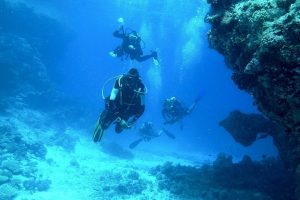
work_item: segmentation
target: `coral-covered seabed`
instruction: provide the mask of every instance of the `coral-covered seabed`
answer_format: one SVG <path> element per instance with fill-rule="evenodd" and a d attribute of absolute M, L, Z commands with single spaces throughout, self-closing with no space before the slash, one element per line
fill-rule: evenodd
<path fill-rule="evenodd" d="M 167 190 L 161 190 L 156 179 L 156 176 L 150 173 L 151 169 L 168 161 L 185 165 L 192 165 L 194 162 L 182 158 L 165 155 L 156 155 L 152 153 L 135 151 L 134 154 L 125 149 L 117 145 L 110 148 L 101 146 L 92 142 L 91 138 L 83 135 L 88 135 L 81 131 L 69 128 L 63 130 L 45 125 L 49 118 L 40 112 L 28 109 L 20 110 L 9 110 L 7 115 L 0 117 L 0 130 L 2 136 L 0 140 L 0 149 L 1 153 L 0 158 L 0 199 L 34 200 L 53 199 L 77 200 L 88 199 L 179 199 Z M 201 159 L 208 159 L 204 157 Z"/>
<path fill-rule="evenodd" d="M 217 157 L 209 155 L 190 155 L 183 152 L 169 153 L 171 154 L 140 151 L 130 151 L 125 147 L 115 144 L 109 144 L 93 143 L 89 135 L 85 131 L 67 127 L 63 129 L 49 123 L 52 118 L 38 110 L 25 109 L 8 109 L 5 115 L 0 116 L 0 130 L 2 136 L 0 140 L 0 199 L 33 200 L 46 200 L 53 199 L 76 200 L 89 199 L 93 200 L 130 199 L 146 200 L 150 199 L 157 200 L 210 200 L 239 199 L 250 200 L 293 199 L 292 194 L 294 189 L 291 175 L 283 166 L 279 160 L 272 158 L 266 158 L 261 161 L 252 161 L 247 155 L 238 163 L 233 163 L 232 157 L 221 154 Z"/>
<path fill-rule="evenodd" d="M 267 158 L 259 162 L 246 157 L 239 163 L 233 163 L 230 156 L 221 155 L 214 161 L 200 154 L 190 161 L 184 156 L 164 155 L 138 151 L 131 152 L 116 144 L 95 144 L 91 142 L 90 134 L 77 127 L 84 127 L 88 114 L 72 101 L 67 100 L 54 86 L 53 80 L 58 74 L 57 58 L 62 56 L 68 40 L 66 28 L 57 20 L 39 13 L 23 4 L 12 4 L 5 0 L 0 0 L 0 153 L 0 200 L 35 200 L 62 199 L 66 200 L 87 199 L 160 199 L 172 200 L 181 199 L 228 200 L 236 199 L 267 200 L 271 199 L 286 200 L 295 199 L 293 179 L 279 160 Z M 239 87 L 252 93 L 258 106 L 266 116 L 275 121 L 294 134 L 286 135 L 274 135 L 286 148 L 279 153 L 294 174 L 298 174 L 296 184 L 300 177 L 299 154 L 299 97 L 299 52 L 299 1 L 259 1 L 229 1 L 210 0 L 212 10 L 207 19 L 213 25 L 209 38 L 211 45 L 225 55 L 227 61 L 235 71 L 233 78 L 238 83 Z M 257 127 L 249 135 L 256 134 Z M 294 44 L 294 38 L 298 43 Z"/>

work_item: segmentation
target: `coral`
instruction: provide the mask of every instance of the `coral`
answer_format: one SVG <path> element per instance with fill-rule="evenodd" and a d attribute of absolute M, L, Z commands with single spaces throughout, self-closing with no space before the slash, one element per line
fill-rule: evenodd
<path fill-rule="evenodd" d="M 26 190 L 37 191 L 46 191 L 50 188 L 51 182 L 50 180 L 27 180 L 23 182 L 23 186 Z"/>
<path fill-rule="evenodd" d="M 139 178 L 140 177 L 138 172 L 134 171 L 130 171 L 127 176 L 128 179 L 134 180 L 138 180 Z"/>
<path fill-rule="evenodd" d="M 47 153 L 47 149 L 46 149 L 45 145 L 40 142 L 34 142 L 36 143 L 28 144 L 27 146 L 28 152 L 36 156 L 37 157 L 44 159 L 45 158 Z"/>
<path fill-rule="evenodd" d="M 72 159 L 70 162 L 70 166 L 77 168 L 80 168 L 80 164 L 79 163 L 76 159 Z"/>
<path fill-rule="evenodd" d="M 0 185 L 0 199 L 10 200 L 14 199 L 15 196 L 16 198 L 17 194 L 17 189 L 9 184 L 4 184 Z"/>
<path fill-rule="evenodd" d="M 0 176 L 4 176 L 10 178 L 12 178 L 13 175 L 12 172 L 6 169 L 1 169 L 0 172 Z"/>
<path fill-rule="evenodd" d="M 300 59 L 300 14 L 300 2 L 295 0 L 268 0 L 264 1 L 256 0 L 208 0 L 207 2 L 211 4 L 211 9 L 205 20 L 211 24 L 211 29 L 208 33 L 208 40 L 211 47 L 215 49 L 225 57 L 225 61 L 229 68 L 233 70 L 232 78 L 239 88 L 246 91 L 252 95 L 254 99 L 254 103 L 263 114 L 272 121 L 283 127 L 288 135 L 283 134 L 276 134 L 274 137 L 274 143 L 278 147 L 281 157 L 288 165 L 291 171 L 295 172 L 295 177 L 299 176 L 297 169 L 300 165 L 299 161 L 300 149 Z M 300 192 L 296 197 L 300 199 Z"/>
<path fill-rule="evenodd" d="M 21 164 L 19 161 L 13 160 L 6 160 L 2 162 L 1 168 L 6 169 L 10 171 L 15 175 L 17 175 L 22 173 Z"/>
<path fill-rule="evenodd" d="M 23 3 L 15 3 L 13 4 L 8 1 L 4 0 L 0 0 L 0 18 L 1 32 L 14 34 L 22 38 L 26 38 L 29 44 L 39 51 L 40 57 L 42 62 L 51 67 L 48 69 L 51 74 L 54 73 L 57 75 L 53 70 L 55 70 L 55 65 L 59 59 L 52 59 L 55 58 L 59 58 L 62 56 L 66 46 L 69 40 L 69 34 L 67 29 L 66 31 L 66 26 L 55 19 L 37 12 L 27 6 Z"/>
<path fill-rule="evenodd" d="M 110 172 L 106 173 L 100 177 L 100 183 L 98 183 L 101 188 L 101 192 L 107 194 L 107 196 L 109 196 L 116 193 L 120 195 L 128 196 L 140 194 L 147 188 L 148 182 L 141 178 L 138 172 L 132 171 L 125 171 L 125 170 L 121 172 L 123 173 L 118 173 Z"/>
<path fill-rule="evenodd" d="M 212 26 L 211 30 L 208 33 L 208 39 L 211 47 L 214 48 L 224 55 L 228 65 L 234 72 L 232 77 L 239 87 L 247 91 L 253 95 L 255 102 L 259 109 L 269 118 L 273 120 L 295 134 L 300 133 L 299 114 L 300 100 L 299 73 L 300 65 L 299 61 L 300 55 L 299 27 L 300 21 L 299 17 L 300 7 L 299 2 L 294 0 L 284 1 L 280 0 L 274 1 L 269 0 L 265 1 L 243 1 L 216 0 L 212 1 L 208 1 L 211 5 L 211 10 L 206 19 Z"/>
<path fill-rule="evenodd" d="M 40 13 L 35 13 L 34 10 L 21 3 L 11 3 L 10 1 L 0 0 L 0 66 L 0 111 L 4 112 L 9 107 L 18 107 L 22 108 L 28 106 L 39 108 L 50 108 L 56 106 L 55 101 L 60 94 L 56 90 L 53 83 L 50 80 L 58 77 L 58 70 L 56 66 L 59 57 L 63 55 L 64 48 L 68 42 L 66 28 L 58 21 L 48 16 L 45 16 Z"/>
<path fill-rule="evenodd" d="M 220 154 L 216 160 L 212 165 L 204 165 L 201 167 L 174 165 L 171 163 L 167 163 L 163 166 L 159 166 L 152 170 L 152 174 L 156 175 L 160 188 L 167 190 L 183 199 L 187 199 L 191 198 L 223 200 L 226 199 L 239 199 L 276 200 L 293 199 L 293 193 L 294 187 L 292 174 L 287 171 L 279 160 L 269 158 L 261 161 L 252 161 L 250 157 L 246 156 L 238 163 L 232 163 L 232 157 Z"/>
<path fill-rule="evenodd" d="M 15 158 L 22 159 L 26 158 L 28 153 L 37 156 L 35 157 L 45 158 L 47 151 L 46 147 L 41 143 L 32 141 L 29 143 L 25 141 L 22 134 L 17 131 L 17 129 L 13 123 L 5 121 L 4 123 L 0 120 L 0 132 L 2 136 L 0 140 L 0 149 L 2 148 L 6 150 L 8 152 L 14 154 Z M 5 125 L 1 125 L 4 124 L 5 123 Z"/>
<path fill-rule="evenodd" d="M 19 131 L 12 119 L 11 121 L 1 117 L 0 120 L 0 132 L 2 137 L 0 139 L 0 150 L 2 151 L 0 157 L 0 185 L 4 187 L 0 189 L 0 199 L 13 199 L 21 189 L 23 189 L 22 185 L 27 188 L 31 187 L 33 191 L 44 191 L 48 189 L 51 183 L 49 180 L 41 180 L 37 179 L 38 175 L 37 167 L 37 163 L 29 161 L 34 157 L 40 159 L 44 159 L 47 152 L 46 148 L 42 143 L 31 140 L 27 142 L 24 137 Z M 1 193 L 1 189 L 3 189 L 3 193 Z M 10 190 L 12 190 L 10 195 L 9 192 Z"/>
<path fill-rule="evenodd" d="M 9 177 L 1 175 L 0 176 L 0 185 L 9 181 Z"/>

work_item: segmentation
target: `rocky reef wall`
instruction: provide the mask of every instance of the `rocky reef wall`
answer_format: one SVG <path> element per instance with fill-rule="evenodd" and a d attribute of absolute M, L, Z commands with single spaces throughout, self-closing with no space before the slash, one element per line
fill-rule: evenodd
<path fill-rule="evenodd" d="M 227 118 L 223 120 L 219 123 L 225 130 L 231 134 L 235 141 L 245 146 L 249 146 L 259 139 L 263 139 L 269 136 L 272 137 L 274 144 L 278 150 L 280 157 L 285 164 L 290 169 L 295 172 L 299 164 L 300 156 L 299 145 L 295 136 L 288 135 L 285 133 L 283 128 L 279 126 L 275 123 L 269 120 L 260 114 L 246 114 L 236 110 L 231 112 Z"/>
<path fill-rule="evenodd" d="M 223 55 L 227 64 L 233 71 L 232 78 L 240 89 L 247 91 L 253 96 L 258 109 L 268 117 L 285 127 L 288 132 L 292 132 L 296 134 L 300 134 L 300 35 L 300 2 L 293 0 L 286 1 L 280 0 L 275 1 L 271 0 L 262 1 L 260 0 L 253 1 L 225 0 L 207 0 L 212 7 L 205 20 L 211 24 L 211 29 L 208 33 L 208 39 L 211 47 L 215 49 Z"/>
<path fill-rule="evenodd" d="M 46 101 L 49 105 L 52 99 L 57 99 L 59 95 L 54 88 L 51 79 L 58 75 L 58 71 L 57 62 L 62 55 L 68 41 L 68 36 L 66 28 L 57 20 L 41 14 L 35 13 L 35 11 L 24 4 L 20 3 L 11 3 L 10 1 L 0 0 L 0 94 L 1 98 L 0 103 L 0 111 L 8 107 L 12 104 L 20 104 L 22 108 L 26 104 L 32 104 L 30 105 L 42 108 Z"/>
<path fill-rule="evenodd" d="M 198 167 L 175 165 L 171 163 L 166 163 L 162 166 L 158 166 L 152 170 L 152 174 L 156 176 L 160 189 L 170 191 L 171 193 L 184 199 L 227 200 L 235 199 L 268 200 L 291 200 L 295 199 L 293 196 L 294 185 L 290 184 L 293 176 L 288 172 L 279 160 L 268 158 L 266 158 L 259 162 L 251 160 L 250 156 L 246 156 L 238 163 L 232 163 L 232 157 L 224 154 L 220 154 L 212 165 L 205 165 Z"/>
<path fill-rule="evenodd" d="M 258 109 L 268 118 L 284 128 L 284 132 L 280 134 L 276 134 L 277 140 L 281 143 L 276 146 L 285 146 L 280 153 L 282 158 L 288 163 L 288 167 L 296 174 L 296 177 L 300 177 L 300 163 L 298 157 L 300 150 L 300 39 L 300 2 L 295 0 L 206 0 L 212 6 L 205 20 L 211 24 L 211 29 L 208 33 L 208 40 L 211 47 L 215 49 L 225 57 L 225 61 L 228 67 L 233 70 L 232 78 L 239 88 L 246 91 L 251 94 Z M 297 196 L 300 197 L 300 183 L 296 181 L 298 183 Z"/>

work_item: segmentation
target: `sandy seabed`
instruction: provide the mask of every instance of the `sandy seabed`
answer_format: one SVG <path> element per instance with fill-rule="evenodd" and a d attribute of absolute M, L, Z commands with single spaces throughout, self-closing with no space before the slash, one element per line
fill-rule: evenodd
<path fill-rule="evenodd" d="M 55 199 L 68 200 L 78 200 L 89 199 L 93 200 L 126 199 L 179 199 L 165 190 L 160 190 L 155 176 L 150 173 L 151 169 L 166 162 L 170 162 L 192 166 L 193 162 L 188 160 L 166 155 L 161 156 L 146 152 L 138 151 L 134 152 L 135 157 L 131 160 L 120 159 L 101 152 L 98 146 L 88 140 L 83 138 L 76 145 L 74 152 L 68 152 L 60 146 L 53 146 L 47 147 L 47 154 L 45 160 L 35 160 L 38 164 L 38 171 L 41 177 L 52 181 L 51 185 L 48 191 L 31 193 L 26 191 L 19 194 L 16 200 L 51 200 Z"/>

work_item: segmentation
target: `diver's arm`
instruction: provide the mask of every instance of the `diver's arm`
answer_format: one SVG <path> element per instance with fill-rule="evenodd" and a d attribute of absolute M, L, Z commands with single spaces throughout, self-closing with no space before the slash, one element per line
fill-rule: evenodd
<path fill-rule="evenodd" d="M 123 76 L 122 76 L 116 80 L 113 88 L 111 92 L 109 100 L 112 101 L 114 101 L 116 98 L 119 92 L 121 86 L 120 85 L 123 79 L 122 80 Z"/>
<path fill-rule="evenodd" d="M 162 115 L 165 121 L 164 124 L 170 124 L 174 123 L 175 119 L 174 121 L 174 116 L 173 116 L 165 109 L 162 110 Z"/>
<path fill-rule="evenodd" d="M 169 116 L 165 109 L 162 110 L 162 115 L 165 121 L 164 124 L 167 124 L 169 120 Z"/>
<path fill-rule="evenodd" d="M 139 90 L 140 91 L 142 92 L 139 94 L 140 98 L 140 105 L 139 105 L 135 114 L 132 118 L 128 121 L 129 125 L 130 126 L 138 120 L 144 112 L 145 110 L 145 87 L 141 82 L 141 86 Z"/>
<path fill-rule="evenodd" d="M 191 113 L 195 108 L 198 102 L 197 98 L 192 104 L 186 111 L 186 114 L 191 114 Z"/>
<path fill-rule="evenodd" d="M 125 38 L 125 36 L 123 27 L 122 25 L 120 29 L 113 32 L 113 36 L 119 38 L 123 38 L 121 39 Z"/>
<path fill-rule="evenodd" d="M 143 52 L 140 44 L 139 43 L 135 45 L 136 53 L 141 56 L 143 55 Z"/>
<path fill-rule="evenodd" d="M 144 112 L 145 110 L 145 105 L 141 105 L 137 111 L 137 112 L 128 122 L 128 126 L 131 127 L 141 116 Z"/>
<path fill-rule="evenodd" d="M 162 115 L 165 120 L 167 121 L 168 117 L 167 111 L 164 109 L 162 111 Z"/>
<path fill-rule="evenodd" d="M 144 106 L 145 104 L 145 95 L 140 95 L 140 98 L 141 106 Z"/>
<path fill-rule="evenodd" d="M 116 98 L 119 91 L 119 89 L 115 88 L 113 88 L 110 95 L 110 99 L 108 100 L 114 101 Z"/>

